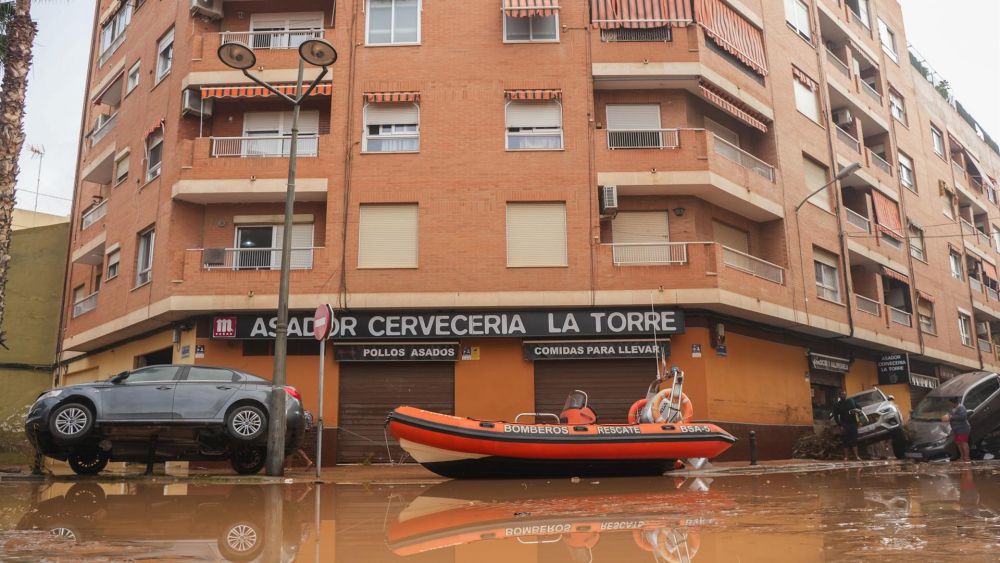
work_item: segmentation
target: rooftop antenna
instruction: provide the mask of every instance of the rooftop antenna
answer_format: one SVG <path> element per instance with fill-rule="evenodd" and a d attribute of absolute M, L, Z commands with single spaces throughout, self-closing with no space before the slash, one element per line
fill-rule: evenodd
<path fill-rule="evenodd" d="M 40 145 L 29 145 L 28 149 L 32 156 L 32 158 L 38 158 L 39 162 L 38 176 L 37 176 L 33 210 L 34 213 L 37 213 L 39 199 L 41 178 L 42 170 L 42 166 L 45 154 L 45 149 L 43 145 L 39 144 Z"/>

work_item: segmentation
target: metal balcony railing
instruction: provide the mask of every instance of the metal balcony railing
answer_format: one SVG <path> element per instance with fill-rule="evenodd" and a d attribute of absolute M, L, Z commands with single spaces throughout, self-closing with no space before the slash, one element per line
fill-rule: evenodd
<path fill-rule="evenodd" d="M 860 311 L 877 317 L 881 317 L 881 304 L 877 301 L 855 293 L 856 304 L 856 308 Z"/>
<path fill-rule="evenodd" d="M 871 221 L 866 217 L 850 209 L 845 207 L 847 219 L 848 223 L 855 227 L 859 228 L 867 233 L 871 233 Z"/>
<path fill-rule="evenodd" d="M 858 140 L 848 133 L 839 127 L 835 127 L 837 134 L 839 140 L 849 146 L 854 152 L 861 153 L 861 146 Z"/>
<path fill-rule="evenodd" d="M 95 309 L 97 305 L 98 292 L 95 292 L 73 303 L 72 317 L 75 318 Z"/>
<path fill-rule="evenodd" d="M 850 71 L 848 65 L 843 61 L 827 47 L 826 51 L 826 55 L 829 62 L 846 77 L 850 78 Z"/>
<path fill-rule="evenodd" d="M 120 35 L 113 39 L 109 45 L 99 56 L 98 67 L 101 67 L 105 64 L 124 42 L 126 35 L 124 30 Z"/>
<path fill-rule="evenodd" d="M 865 149 L 868 155 L 870 163 L 875 167 L 881 170 L 891 176 L 892 174 L 892 167 L 889 162 L 879 155 L 869 149 Z"/>
<path fill-rule="evenodd" d="M 211 137 L 212 157 L 233 157 L 252 158 L 289 157 L 291 136 L 249 136 L 247 137 Z M 297 153 L 299 157 L 314 157 L 318 155 L 318 134 L 299 134 Z"/>
<path fill-rule="evenodd" d="M 247 46 L 255 50 L 296 49 L 306 40 L 314 38 L 322 38 L 324 33 L 322 28 L 311 28 L 313 29 L 269 31 L 221 32 L 221 44 L 232 43 L 239 43 Z"/>
<path fill-rule="evenodd" d="M 991 343 L 987 340 L 982 338 L 978 338 L 978 345 L 980 350 L 988 353 L 992 353 L 993 347 Z"/>
<path fill-rule="evenodd" d="M 676 148 L 680 146 L 679 131 L 675 129 L 656 129 L 630 130 L 608 129 L 607 133 L 608 149 L 653 149 Z"/>
<path fill-rule="evenodd" d="M 908 312 L 901 310 L 895 308 L 887 305 L 887 308 L 889 312 L 889 319 L 894 323 L 909 327 L 912 327 L 912 314 Z"/>
<path fill-rule="evenodd" d="M 773 166 L 761 160 L 731 143 L 714 134 L 711 134 L 715 154 L 734 162 L 747 169 L 772 182 L 775 182 L 775 170 Z"/>
<path fill-rule="evenodd" d="M 85 230 L 107 215 L 107 200 L 103 200 L 98 204 L 91 207 L 82 214 L 81 221 L 81 230 Z"/>
<path fill-rule="evenodd" d="M 281 248 L 207 248 L 202 250 L 202 267 L 206 270 L 276 270 L 281 268 Z M 311 269 L 313 265 L 314 248 L 292 248 L 290 252 L 290 269 Z"/>
<path fill-rule="evenodd" d="M 90 144 L 92 148 L 113 129 L 117 118 L 117 111 L 112 114 L 103 114 L 99 116 L 90 134 Z"/>
<path fill-rule="evenodd" d="M 614 266 L 623 266 L 666 265 L 682 265 L 688 262 L 687 243 L 611 243 Z"/>
<path fill-rule="evenodd" d="M 972 290 L 977 293 L 984 293 L 982 282 L 978 279 L 970 275 L 969 278 L 970 285 Z"/>
<path fill-rule="evenodd" d="M 960 222 L 962 226 L 962 229 L 965 234 L 974 235 L 977 231 L 973 225 L 966 219 L 962 218 Z"/>
<path fill-rule="evenodd" d="M 861 90 L 865 92 L 868 96 L 872 98 L 881 106 L 882 102 L 882 96 L 873 87 L 863 80 L 859 80 L 861 86 Z"/>
<path fill-rule="evenodd" d="M 723 262 L 726 266 L 739 270 L 783 286 L 784 276 L 784 268 L 756 257 L 725 246 L 721 246 L 722 250 Z"/>

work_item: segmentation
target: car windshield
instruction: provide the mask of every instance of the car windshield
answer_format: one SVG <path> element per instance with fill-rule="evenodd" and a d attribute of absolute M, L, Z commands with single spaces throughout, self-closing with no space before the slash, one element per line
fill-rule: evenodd
<path fill-rule="evenodd" d="M 913 415 L 913 418 L 924 420 L 931 420 L 938 421 L 951 410 L 950 400 L 957 400 L 952 397 L 926 396 L 918 405 Z"/>
<path fill-rule="evenodd" d="M 852 397 L 859 407 L 865 407 L 886 401 L 884 397 L 878 390 L 873 390 L 862 394 L 856 395 Z"/>

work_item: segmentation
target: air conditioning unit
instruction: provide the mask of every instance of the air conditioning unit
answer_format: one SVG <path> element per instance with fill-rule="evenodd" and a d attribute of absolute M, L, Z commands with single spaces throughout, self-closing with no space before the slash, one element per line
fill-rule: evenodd
<path fill-rule="evenodd" d="M 850 125 L 853 121 L 853 117 L 849 109 L 842 109 L 834 111 L 833 116 L 835 124 L 839 126 L 846 126 Z"/>
<path fill-rule="evenodd" d="M 192 115 L 200 117 L 208 117 L 212 116 L 213 104 L 213 99 L 202 99 L 198 90 L 194 89 L 187 89 L 183 91 L 182 100 L 182 115 Z"/>
<path fill-rule="evenodd" d="M 191 0 L 191 6 L 190 11 L 192 15 L 199 15 L 211 19 L 223 19 L 223 0 Z"/>
<path fill-rule="evenodd" d="M 599 190 L 600 202 L 600 215 L 610 215 L 618 212 L 618 197 L 617 186 L 611 185 L 609 186 L 600 186 Z"/>

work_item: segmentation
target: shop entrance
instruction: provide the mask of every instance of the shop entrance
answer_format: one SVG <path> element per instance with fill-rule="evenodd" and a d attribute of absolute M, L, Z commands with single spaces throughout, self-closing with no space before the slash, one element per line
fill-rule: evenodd
<path fill-rule="evenodd" d="M 398 406 L 407 405 L 445 414 L 454 414 L 454 364 L 433 362 L 365 363 L 343 362 L 340 368 L 339 403 L 339 426 L 337 446 L 337 463 L 383 463 L 389 461 L 386 444 L 387 436 L 393 461 L 401 461 L 404 453 L 392 436 L 384 432 L 384 424 L 388 413 Z M 406 462 L 414 461 L 407 456 Z"/>
<path fill-rule="evenodd" d="M 829 421 L 834 407 L 839 399 L 838 394 L 844 389 L 843 374 L 813 369 L 810 373 L 810 383 L 812 399 L 813 421 L 819 423 Z"/>
<path fill-rule="evenodd" d="M 143 355 L 136 356 L 134 359 L 134 368 L 139 368 L 154 365 L 171 364 L 173 361 L 173 347 L 163 348 Z"/>
<path fill-rule="evenodd" d="M 535 412 L 559 413 L 568 394 L 577 389 L 585 391 L 589 397 L 589 404 L 598 416 L 598 423 L 626 423 L 629 408 L 636 400 L 644 398 L 649 385 L 656 377 L 656 363 L 654 359 L 633 360 L 540 360 L 534 362 Z"/>

